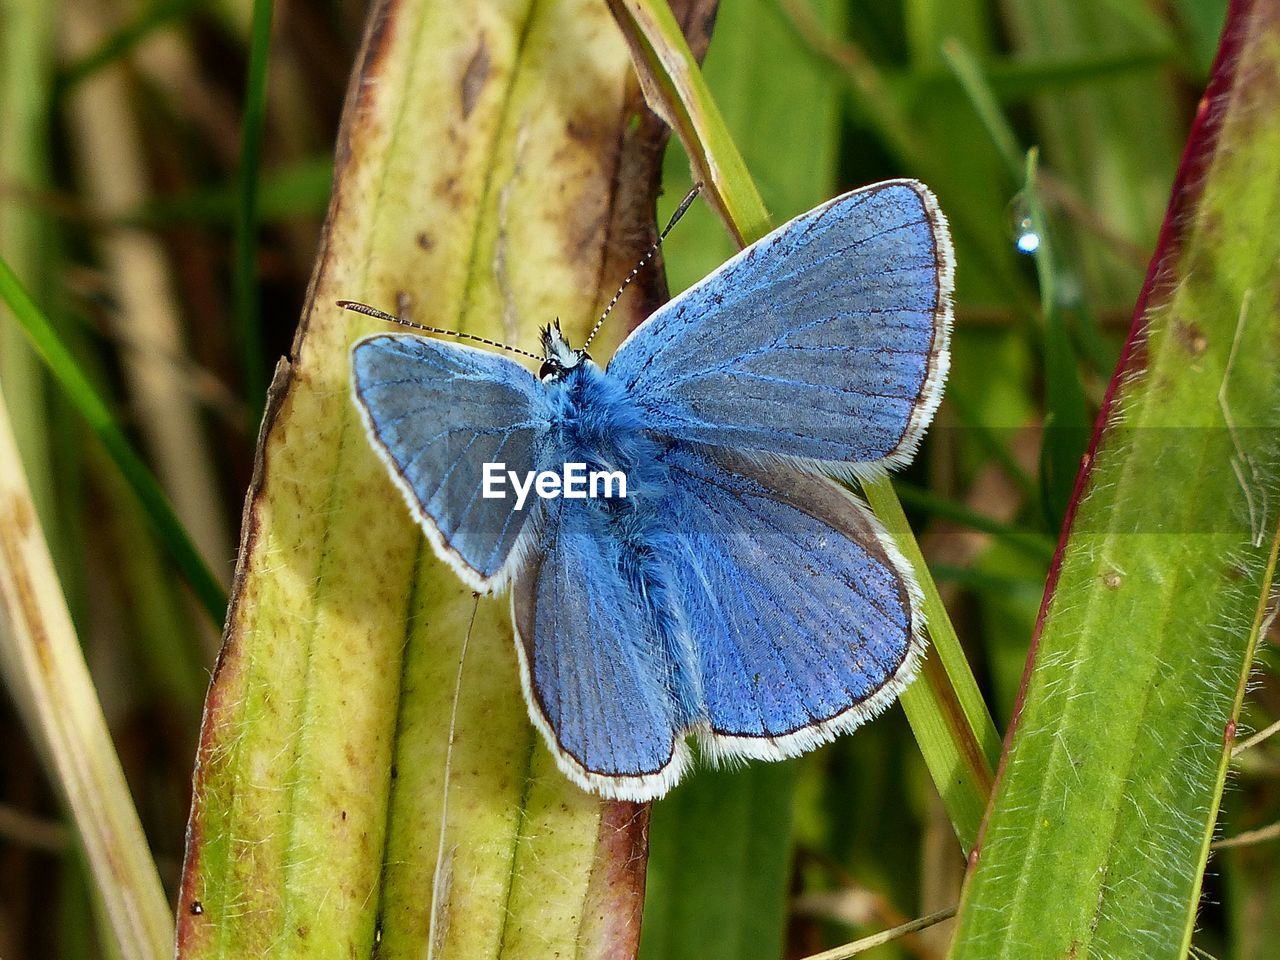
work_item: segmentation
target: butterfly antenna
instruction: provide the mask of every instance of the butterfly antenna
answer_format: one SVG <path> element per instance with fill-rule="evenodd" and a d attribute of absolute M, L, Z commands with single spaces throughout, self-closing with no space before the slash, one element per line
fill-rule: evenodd
<path fill-rule="evenodd" d="M 607 305 L 582 346 L 584 353 L 628 286 L 634 281 L 641 271 L 653 258 L 658 252 L 664 240 L 691 205 L 703 187 L 703 183 L 700 181 L 695 184 L 682 201 L 659 236 L 623 281 L 618 290 Z"/>
<path fill-rule="evenodd" d="M 486 338 L 466 333 L 419 324 L 377 309 L 369 305 L 357 301 L 339 300 L 336 304 L 341 308 L 413 329 L 439 335 L 448 336 L 473 341 L 504 350 L 539 361 L 544 360 L 542 356 Z"/>

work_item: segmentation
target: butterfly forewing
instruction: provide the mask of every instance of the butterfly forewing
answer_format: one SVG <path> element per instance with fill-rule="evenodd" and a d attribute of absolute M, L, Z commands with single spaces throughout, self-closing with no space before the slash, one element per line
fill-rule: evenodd
<path fill-rule="evenodd" d="M 515 510 L 513 498 L 483 498 L 484 463 L 503 463 L 520 474 L 533 470 L 537 449 L 551 422 L 543 388 L 528 371 L 504 357 L 461 345 L 444 343 L 412 335 L 377 335 L 360 340 L 353 349 L 353 391 L 375 446 L 439 554 L 474 588 L 487 589 L 504 579 L 531 509 Z"/>
<path fill-rule="evenodd" d="M 930 191 L 914 181 L 890 181 L 844 195 L 800 216 L 747 249 L 647 319 L 620 348 L 609 365 L 656 430 L 678 439 L 845 465 L 893 464 L 909 458 L 936 408 L 947 366 L 952 278 L 951 248 L 944 220 Z"/>

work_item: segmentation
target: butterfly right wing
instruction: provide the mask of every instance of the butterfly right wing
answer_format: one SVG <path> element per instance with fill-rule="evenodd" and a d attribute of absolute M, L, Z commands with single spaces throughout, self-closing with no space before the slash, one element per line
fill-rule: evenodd
<path fill-rule="evenodd" d="M 520 556 L 519 542 L 537 498 L 533 497 L 518 511 L 508 488 L 506 498 L 483 498 L 484 463 L 501 462 L 521 476 L 536 468 L 537 451 L 550 426 L 543 386 L 524 368 L 502 356 L 464 346 L 406 334 L 382 334 L 361 339 L 352 349 L 352 390 L 369 436 L 434 548 L 469 586 L 482 591 L 500 588 Z"/>
<path fill-rule="evenodd" d="M 784 461 L 763 462 L 727 451 L 674 443 L 659 458 L 670 474 L 670 535 L 665 549 L 672 593 L 680 597 L 684 623 L 693 638 L 703 722 L 695 731 L 710 758 L 776 759 L 795 756 L 856 727 L 888 706 L 913 677 L 924 648 L 919 591 L 909 566 L 870 511 L 841 485 Z"/>
<path fill-rule="evenodd" d="M 653 430 L 679 440 L 819 462 L 844 474 L 869 465 L 893 466 L 909 461 L 938 405 L 948 365 L 953 267 L 948 227 L 932 193 L 918 181 L 896 180 L 873 185 L 831 200 L 778 228 L 656 311 L 627 338 L 608 365 L 608 372 L 620 381 Z"/>

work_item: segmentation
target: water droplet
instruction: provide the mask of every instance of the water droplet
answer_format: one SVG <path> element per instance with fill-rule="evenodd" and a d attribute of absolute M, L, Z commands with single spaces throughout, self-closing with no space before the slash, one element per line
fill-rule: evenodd
<path fill-rule="evenodd" d="M 1026 254 L 1033 254 L 1040 247 L 1041 238 L 1035 227 L 1025 192 L 1020 191 L 1011 200 L 1008 209 L 1008 220 L 1017 251 Z"/>

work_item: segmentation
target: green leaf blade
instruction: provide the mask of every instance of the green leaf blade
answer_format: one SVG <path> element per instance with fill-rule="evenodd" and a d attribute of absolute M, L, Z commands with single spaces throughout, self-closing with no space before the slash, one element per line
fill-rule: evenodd
<path fill-rule="evenodd" d="M 7 262 L 0 256 L 0 297 L 9 307 L 31 344 L 69 400 L 103 444 L 116 466 L 132 488 L 159 538 L 164 544 L 212 621 L 221 624 L 226 608 L 226 598 L 221 586 L 200 555 L 160 484 L 133 447 L 110 408 L 44 313 L 40 310 Z"/>
<path fill-rule="evenodd" d="M 999 738 L 920 552 L 887 478 L 863 485 L 870 504 L 912 563 L 925 595 L 930 634 L 934 647 L 929 659 L 942 658 L 946 669 L 928 669 L 906 693 L 916 706 L 907 713 L 915 729 L 924 731 L 918 739 L 962 844 L 967 845 L 977 833 L 979 812 L 985 802 L 992 775 L 990 764 Z M 732 235 L 747 243 L 765 233 L 762 201 L 738 149 L 665 5 L 647 0 L 609 1 L 628 40 L 651 107 L 669 120 L 696 169 L 709 172 L 718 209 Z"/>
<path fill-rule="evenodd" d="M 979 859 L 966 884 L 952 958 L 1041 955 L 1182 957 L 1190 944 L 1210 832 L 1216 820 L 1226 759 L 1256 641 L 1259 603 L 1272 588 L 1278 474 L 1271 426 L 1280 403 L 1279 285 L 1274 268 L 1280 249 L 1273 225 L 1280 212 L 1276 168 L 1280 139 L 1273 96 L 1280 78 L 1280 22 L 1268 4 L 1240 3 L 1233 8 L 1220 64 L 1206 102 L 1213 105 L 1193 132 L 1160 250 L 1089 466 L 1077 493 L 1070 529 L 1042 616 L 1042 627 L 984 834 Z"/>

